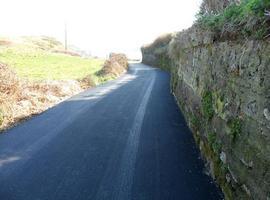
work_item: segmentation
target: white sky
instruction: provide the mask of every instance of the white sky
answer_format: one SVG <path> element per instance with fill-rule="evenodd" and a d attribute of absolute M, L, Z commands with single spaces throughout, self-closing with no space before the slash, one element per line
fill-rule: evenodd
<path fill-rule="evenodd" d="M 112 51 L 120 51 L 130 54 L 137 53 L 141 45 L 148 43 L 155 39 L 158 35 L 169 32 L 179 31 L 192 25 L 199 7 L 201 0 L 126 0 L 2 0 L 0 14 L 0 35 L 5 36 L 34 35 L 43 35 L 54 36 L 63 42 L 64 36 L 64 24 L 67 23 L 69 43 L 73 44 L 85 50 L 89 50 L 95 55 L 105 55 Z"/>

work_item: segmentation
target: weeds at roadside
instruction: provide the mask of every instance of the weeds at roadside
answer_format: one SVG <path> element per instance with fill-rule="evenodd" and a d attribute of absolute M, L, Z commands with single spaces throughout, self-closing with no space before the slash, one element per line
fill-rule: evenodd
<path fill-rule="evenodd" d="M 218 14 L 208 13 L 202 13 L 202 12 L 197 15 L 197 23 L 204 29 L 214 32 L 217 36 L 222 37 L 231 37 L 229 38 L 238 37 L 240 35 L 244 37 L 250 37 L 256 39 L 262 39 L 269 36 L 270 26 L 270 17 L 269 13 L 270 9 L 270 0 L 242 0 L 241 3 L 237 4 L 236 3 L 232 4 L 219 13 Z"/>

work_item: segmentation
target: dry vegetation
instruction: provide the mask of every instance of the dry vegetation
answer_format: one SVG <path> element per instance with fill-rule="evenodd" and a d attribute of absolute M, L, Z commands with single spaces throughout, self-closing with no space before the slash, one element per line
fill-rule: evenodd
<path fill-rule="evenodd" d="M 121 54 L 111 53 L 109 59 L 105 61 L 103 68 L 97 73 L 100 75 L 106 77 L 116 77 L 120 75 L 127 70 L 128 66 L 128 61 L 127 57 L 123 54 Z"/>
<path fill-rule="evenodd" d="M 77 81 L 47 81 L 31 82 L 24 80 L 20 79 L 14 71 L 10 69 L 7 65 L 0 63 L 0 130 L 8 127 L 11 125 L 16 123 L 21 120 L 43 111 L 65 99 L 68 97 L 80 92 L 82 89 Z"/>
<path fill-rule="evenodd" d="M 171 41 L 173 34 L 169 33 L 162 35 L 158 37 L 158 38 L 154 40 L 154 42 L 143 46 L 142 49 L 142 50 L 147 51 L 154 51 L 152 50 L 159 51 L 163 51 L 164 47 Z M 157 53 L 159 53 L 158 51 Z"/>

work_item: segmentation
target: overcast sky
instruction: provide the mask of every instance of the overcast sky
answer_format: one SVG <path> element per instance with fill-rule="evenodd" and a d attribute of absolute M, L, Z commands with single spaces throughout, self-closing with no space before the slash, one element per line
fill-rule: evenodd
<path fill-rule="evenodd" d="M 45 35 L 54 36 L 63 42 L 64 36 L 64 24 L 67 22 L 69 43 L 73 44 L 85 50 L 89 50 L 94 54 L 106 54 L 112 51 L 119 51 L 131 54 L 138 51 L 140 46 L 151 41 L 161 34 L 169 32 L 179 31 L 192 25 L 200 4 L 201 0 L 127 0 L 3 0 L 1 3 L 0 20 L 0 35 L 6 36 L 31 35 Z"/>

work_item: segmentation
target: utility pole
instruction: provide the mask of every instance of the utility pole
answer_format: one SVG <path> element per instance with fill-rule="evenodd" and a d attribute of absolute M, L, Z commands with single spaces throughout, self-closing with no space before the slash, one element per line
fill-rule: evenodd
<path fill-rule="evenodd" d="M 65 51 L 67 51 L 67 23 L 65 23 Z"/>

